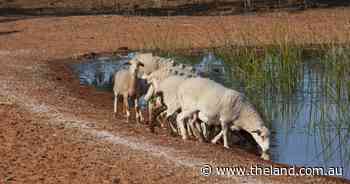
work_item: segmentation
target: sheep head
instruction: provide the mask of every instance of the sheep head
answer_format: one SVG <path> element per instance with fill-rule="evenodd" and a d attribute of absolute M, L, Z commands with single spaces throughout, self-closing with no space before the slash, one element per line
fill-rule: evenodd
<path fill-rule="evenodd" d="M 144 67 L 144 64 L 140 61 L 137 59 L 135 58 L 131 60 L 127 63 L 130 65 L 129 69 L 132 74 L 138 74 L 138 72 L 140 68 L 140 67 Z"/>
<path fill-rule="evenodd" d="M 263 153 L 265 153 L 269 150 L 270 144 L 270 140 L 269 136 L 270 134 L 268 128 L 267 128 L 264 126 L 263 126 L 258 129 L 251 131 L 250 132 L 253 137 L 257 143 L 260 147 Z"/>
<path fill-rule="evenodd" d="M 129 81 L 128 88 L 128 94 L 129 96 L 133 96 L 138 95 L 138 78 L 139 68 L 144 66 L 144 64 L 136 59 L 133 59 L 128 62 L 129 66 L 130 64 L 129 70 L 131 77 Z"/>

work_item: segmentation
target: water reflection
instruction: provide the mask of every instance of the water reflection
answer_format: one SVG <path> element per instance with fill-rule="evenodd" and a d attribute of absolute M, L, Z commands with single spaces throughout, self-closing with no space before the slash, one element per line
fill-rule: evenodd
<path fill-rule="evenodd" d="M 113 57 L 102 57 L 85 61 L 83 63 L 73 64 L 72 67 L 75 73 L 79 74 L 80 80 L 80 84 L 87 85 L 93 85 L 99 88 L 110 88 L 112 85 L 112 81 L 114 73 L 119 70 L 126 67 L 125 64 L 132 56 L 133 55 L 128 55 L 130 56 L 111 58 Z"/>

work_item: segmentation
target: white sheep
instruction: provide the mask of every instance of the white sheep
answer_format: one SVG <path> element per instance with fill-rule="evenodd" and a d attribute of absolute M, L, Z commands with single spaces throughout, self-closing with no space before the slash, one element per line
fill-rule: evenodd
<path fill-rule="evenodd" d="M 234 129 L 242 129 L 250 133 L 261 148 L 264 153 L 269 149 L 269 132 L 256 110 L 249 104 L 239 92 L 227 88 L 211 80 L 197 77 L 188 79 L 179 85 L 177 93 L 177 97 L 180 103 L 182 112 L 177 117 L 177 123 L 183 139 L 187 139 L 186 130 L 184 126 L 184 119 L 197 114 L 199 119 L 208 124 L 208 125 L 221 123 L 222 131 L 212 142 L 216 142 L 222 135 L 224 140 L 224 147 L 229 148 L 228 144 L 227 135 L 229 128 Z"/>
<path fill-rule="evenodd" d="M 152 109 L 152 117 L 155 119 L 151 121 L 150 126 L 151 130 L 155 129 L 154 128 L 154 121 L 157 117 L 158 115 L 165 114 L 166 118 L 176 114 L 180 109 L 180 105 L 176 97 L 176 90 L 177 86 L 181 84 L 183 81 L 187 79 L 187 78 L 183 76 L 172 75 L 160 81 L 154 80 L 153 80 L 145 99 L 148 100 L 150 95 L 151 96 L 156 96 L 156 107 L 153 111 Z M 164 106 L 167 108 L 164 108 L 159 111 L 158 109 L 162 108 Z"/>
<path fill-rule="evenodd" d="M 140 73 L 142 73 L 144 78 L 150 83 L 153 82 L 150 80 L 157 81 L 152 83 L 155 85 L 159 84 L 163 80 L 172 75 L 177 75 L 187 77 L 196 77 L 197 75 L 193 67 L 188 65 L 182 64 L 175 65 L 174 60 L 151 55 L 153 53 L 137 53 L 133 59 L 142 62 L 144 65 L 144 67 L 140 69 Z M 149 120 L 152 132 L 153 130 L 153 114 L 158 114 L 162 112 L 156 113 L 153 112 L 154 107 L 155 104 L 151 104 L 153 103 L 148 101 L 152 94 L 153 87 L 152 84 L 149 90 L 147 90 L 151 93 L 147 93 L 145 98 L 148 103 Z M 193 131 L 196 132 L 196 130 L 193 130 L 194 124 L 196 122 L 190 121 L 189 126 L 191 126 Z M 191 131 L 189 128 L 189 134 Z"/>
<path fill-rule="evenodd" d="M 136 61 L 142 62 L 144 65 L 145 66 L 141 68 L 138 75 L 145 79 L 149 75 L 153 72 L 160 70 L 164 68 L 168 68 L 174 66 L 175 66 L 175 64 L 174 60 L 166 58 L 155 56 L 154 57 L 152 53 L 136 53 L 134 57 L 132 59 Z M 152 122 L 153 106 L 155 105 L 149 102 L 148 101 L 147 107 L 148 105 L 148 115 L 149 113 L 148 120 L 150 122 Z"/>
<path fill-rule="evenodd" d="M 137 122 L 143 121 L 143 116 L 138 106 L 138 100 L 142 94 L 142 86 L 143 88 L 141 81 L 138 77 L 138 73 L 140 66 L 145 66 L 141 62 L 132 59 L 127 63 L 130 64 L 130 65 L 129 69 L 124 69 L 117 72 L 114 76 L 114 82 L 113 89 L 115 97 L 114 100 L 114 111 L 115 115 L 117 114 L 117 110 L 118 96 L 121 95 L 123 96 L 124 106 L 126 110 L 126 111 L 127 120 L 129 121 L 130 115 L 130 109 L 128 101 L 128 97 L 135 101 L 134 102 L 136 118 Z"/>
<path fill-rule="evenodd" d="M 152 53 L 136 53 L 134 57 L 133 56 L 133 60 L 136 60 L 143 63 L 144 65 L 144 67 L 140 69 L 140 74 L 143 75 L 148 75 L 157 70 L 166 67 L 170 67 L 175 65 L 175 64 L 174 60 L 166 58 L 155 56 L 154 57 Z"/>
<path fill-rule="evenodd" d="M 182 82 L 190 77 L 196 76 L 196 74 L 185 70 L 181 67 L 168 67 L 170 68 L 165 68 L 156 71 L 151 74 L 147 79 L 152 83 L 145 97 L 146 100 L 149 100 L 151 96 L 157 93 L 159 96 L 161 93 L 161 104 L 158 103 L 157 107 L 164 105 L 168 108 L 165 111 L 166 116 L 169 117 L 175 115 L 180 109 L 180 105 L 177 98 L 176 94 L 177 92 L 177 88 Z M 198 118 L 194 117 L 194 119 L 189 119 L 188 128 L 189 133 L 193 132 L 194 136 L 196 136 L 201 142 L 204 141 L 201 128 L 199 124 L 195 121 Z M 156 112 L 154 116 L 151 110 L 152 115 L 154 118 L 162 112 Z M 151 120 L 150 127 L 153 132 L 153 124 L 151 123 L 155 120 Z"/>

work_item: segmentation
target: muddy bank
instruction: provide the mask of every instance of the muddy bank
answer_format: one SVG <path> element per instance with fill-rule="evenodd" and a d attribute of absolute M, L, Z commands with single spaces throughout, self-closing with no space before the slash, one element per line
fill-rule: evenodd
<path fill-rule="evenodd" d="M 157 130 L 157 134 L 153 134 L 144 130 L 144 126 L 139 126 L 132 122 L 127 124 L 124 118 L 114 118 L 112 112 L 112 94 L 107 92 L 99 92 L 91 88 L 79 86 L 79 80 L 74 78 L 64 63 L 50 61 L 36 62 L 37 68 L 25 65 L 15 67 L 11 64 L 8 69 L 18 68 L 23 74 L 16 79 L 8 77 L 1 78 L 1 96 L 7 99 L 5 106 L 1 106 L 3 118 L 1 135 L 4 145 L 10 145 L 2 148 L 1 163 L 4 167 L 0 171 L 7 182 L 14 183 L 24 181 L 32 183 L 51 181 L 52 183 L 65 182 L 79 183 L 83 180 L 89 183 L 99 182 L 112 183 L 116 181 L 123 183 L 161 183 L 173 180 L 179 182 L 179 178 L 185 183 L 196 183 L 200 181 L 206 183 L 295 183 L 322 182 L 343 183 L 348 181 L 329 177 L 260 176 L 248 177 L 203 177 L 198 173 L 202 164 L 210 163 L 215 166 L 248 166 L 258 164 L 272 165 L 276 167 L 283 167 L 287 166 L 262 160 L 255 155 L 235 147 L 230 150 L 226 150 L 220 145 L 202 144 L 195 141 L 184 142 L 180 139 L 169 136 L 165 131 Z M 16 58 L 12 64 L 19 62 Z M 208 150 L 216 150 L 209 153 Z"/>

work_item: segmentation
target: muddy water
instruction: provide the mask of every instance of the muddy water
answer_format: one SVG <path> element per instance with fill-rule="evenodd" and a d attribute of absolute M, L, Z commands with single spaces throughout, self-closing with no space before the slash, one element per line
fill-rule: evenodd
<path fill-rule="evenodd" d="M 342 173 L 344 178 L 350 178 L 350 128 L 349 124 L 350 120 L 350 106 L 345 102 L 349 99 L 343 99 L 343 103 L 337 103 L 331 98 L 323 93 L 322 78 L 323 73 L 318 69 L 317 64 L 303 64 L 299 67 L 303 75 L 296 92 L 287 96 L 268 90 L 264 91 L 263 97 L 252 102 L 255 104 L 260 104 L 260 108 L 272 133 L 270 155 L 272 160 L 276 162 L 299 166 L 312 166 L 328 168 L 333 167 L 337 167 L 337 171 Z M 74 70 L 80 78 L 81 84 L 92 85 L 96 86 L 98 90 L 111 90 L 113 73 L 126 66 L 124 65 L 134 54 L 129 54 L 128 56 L 116 58 L 108 57 L 102 57 L 86 61 L 79 64 L 72 65 Z M 212 54 L 208 54 L 203 56 L 194 58 L 176 57 L 175 60 L 179 62 L 191 63 L 202 76 L 208 77 L 229 87 L 244 93 L 245 89 L 244 85 L 244 81 L 235 80 L 232 76 L 233 68 Z"/>

